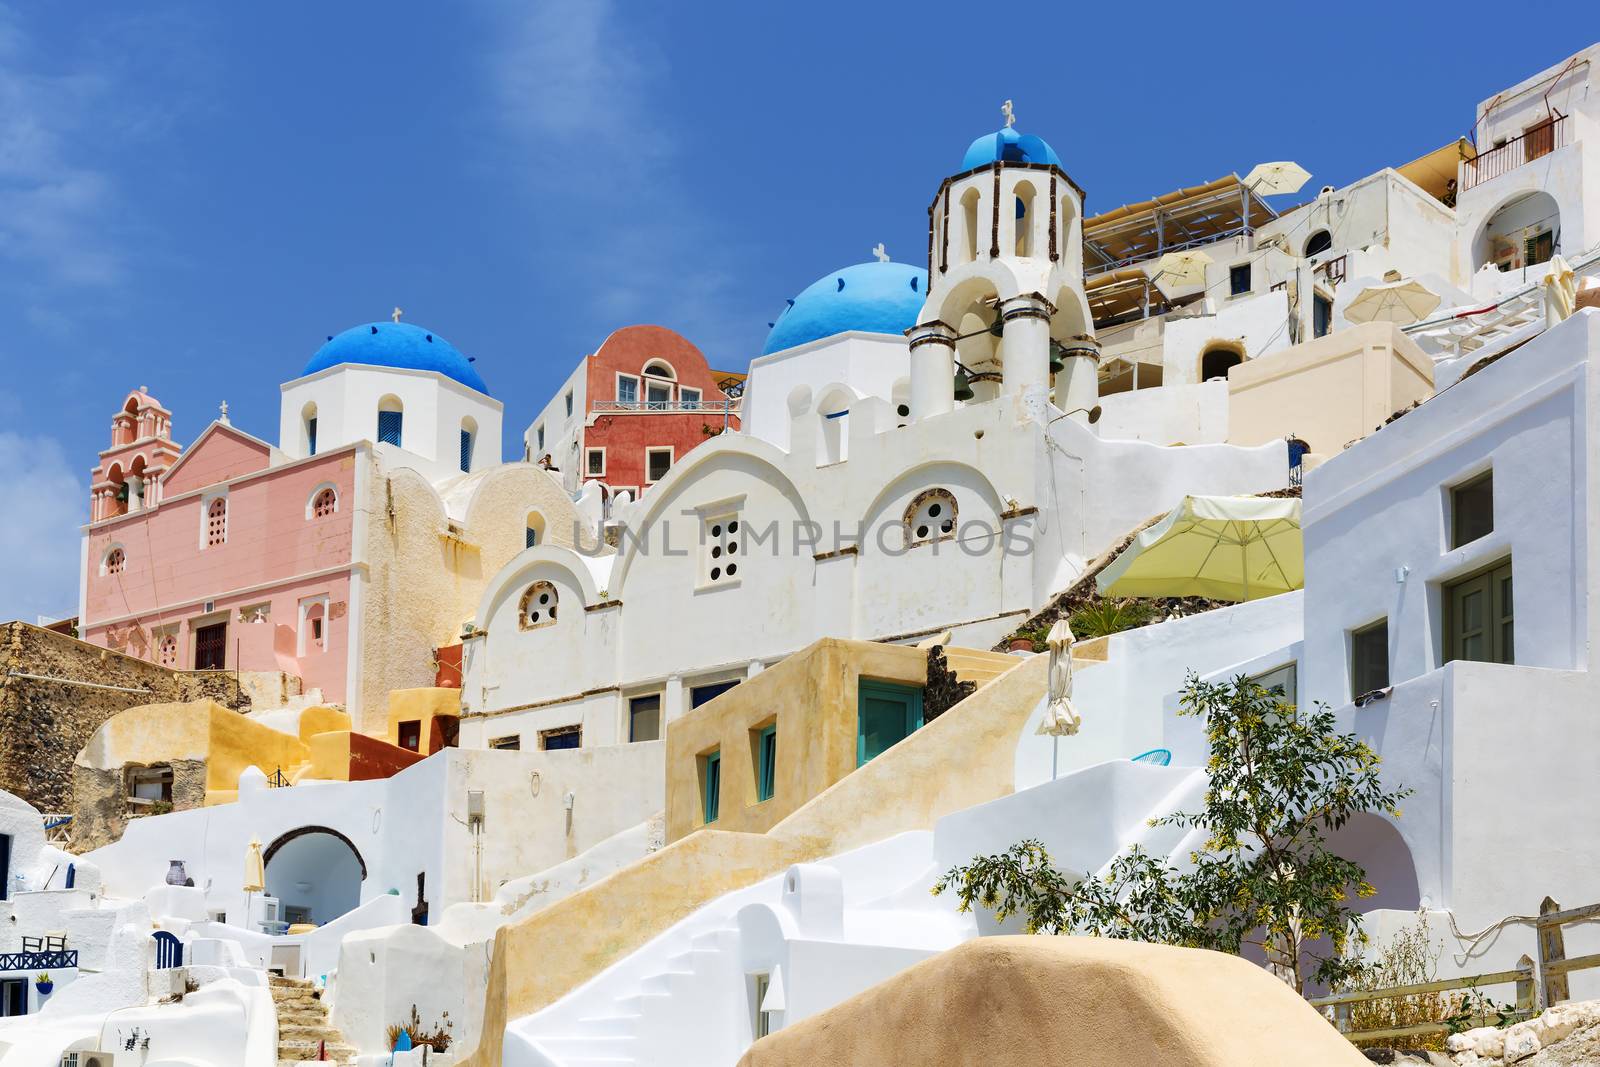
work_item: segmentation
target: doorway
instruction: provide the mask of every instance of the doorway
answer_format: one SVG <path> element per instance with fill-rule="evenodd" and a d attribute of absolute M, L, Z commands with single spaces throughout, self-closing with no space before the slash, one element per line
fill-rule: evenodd
<path fill-rule="evenodd" d="M 858 707 L 858 766 L 863 765 L 923 725 L 922 688 L 866 679 L 859 682 Z"/>
<path fill-rule="evenodd" d="M 0 983 L 0 1017 L 12 1017 L 26 1015 L 28 1006 L 27 979 L 2 979 Z"/>
<path fill-rule="evenodd" d="M 226 652 L 227 625 L 225 621 L 195 628 L 195 656 L 194 669 L 199 670 L 225 670 Z"/>
<path fill-rule="evenodd" d="M 10 862 L 12 839 L 10 835 L 0 834 L 0 901 L 9 899 Z"/>

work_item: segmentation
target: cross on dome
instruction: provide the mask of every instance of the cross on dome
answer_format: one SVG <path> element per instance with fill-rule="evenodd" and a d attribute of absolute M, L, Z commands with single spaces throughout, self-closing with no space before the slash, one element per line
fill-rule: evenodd
<path fill-rule="evenodd" d="M 879 242 L 872 250 L 872 253 L 879 262 L 889 262 L 891 258 L 886 251 L 883 243 Z"/>
<path fill-rule="evenodd" d="M 392 321 L 396 323 L 400 322 L 403 311 L 400 307 L 395 306 L 391 314 Z"/>

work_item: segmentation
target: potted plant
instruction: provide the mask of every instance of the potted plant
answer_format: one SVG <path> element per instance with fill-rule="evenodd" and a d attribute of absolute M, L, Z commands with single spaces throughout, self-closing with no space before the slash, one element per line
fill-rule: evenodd
<path fill-rule="evenodd" d="M 1032 630 L 1018 630 L 1011 636 L 1008 646 L 1010 652 L 1032 652 L 1036 650 L 1037 635 Z"/>
<path fill-rule="evenodd" d="M 41 996 L 47 996 L 51 994 L 54 984 L 47 972 L 40 972 L 35 979 L 36 989 Z"/>

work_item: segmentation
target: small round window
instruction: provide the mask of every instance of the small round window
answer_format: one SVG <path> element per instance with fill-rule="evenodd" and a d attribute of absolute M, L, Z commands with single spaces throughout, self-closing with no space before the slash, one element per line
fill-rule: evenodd
<path fill-rule="evenodd" d="M 324 488 L 316 494 L 313 503 L 313 513 L 315 518 L 322 518 L 330 516 L 336 511 L 337 501 L 335 491 L 330 488 Z"/>
<path fill-rule="evenodd" d="M 556 587 L 548 581 L 535 582 L 524 594 L 519 609 L 519 627 L 526 630 L 554 624 L 557 617 L 558 595 Z"/>
<path fill-rule="evenodd" d="M 123 572 L 125 565 L 125 553 L 120 547 L 112 549 L 105 559 L 105 573 L 109 575 L 116 575 Z"/>
<path fill-rule="evenodd" d="M 916 545 L 945 539 L 955 535 L 958 519 L 956 499 L 949 491 L 942 489 L 930 489 L 918 495 L 908 507 L 904 518 L 907 534 L 908 545 Z"/>

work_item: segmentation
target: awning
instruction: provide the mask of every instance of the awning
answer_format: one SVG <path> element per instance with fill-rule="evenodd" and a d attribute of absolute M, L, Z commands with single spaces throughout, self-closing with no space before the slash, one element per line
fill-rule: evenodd
<path fill-rule="evenodd" d="M 1238 176 L 1231 174 L 1200 186 L 1185 188 L 1145 201 L 1128 205 L 1090 217 L 1084 221 L 1085 274 L 1133 263 L 1173 248 L 1209 242 L 1241 229 L 1244 224 L 1245 188 Z M 1247 195 L 1252 226 L 1262 225 L 1277 217 L 1277 213 L 1253 191 Z"/>

